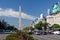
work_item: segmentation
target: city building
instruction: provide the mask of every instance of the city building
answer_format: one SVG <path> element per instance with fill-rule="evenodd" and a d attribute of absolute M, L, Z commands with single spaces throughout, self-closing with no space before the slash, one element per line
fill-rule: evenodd
<path fill-rule="evenodd" d="M 57 3 L 53 5 L 53 8 L 52 13 L 49 9 L 48 12 L 48 16 L 46 17 L 47 21 L 46 19 L 47 23 L 49 23 L 51 27 L 53 24 L 60 24 L 60 13 L 58 4 Z"/>
<path fill-rule="evenodd" d="M 45 22 L 45 18 L 42 12 L 39 17 L 40 18 L 35 19 L 35 24 L 36 24 L 41 21 L 43 24 Z"/>
<path fill-rule="evenodd" d="M 60 2 L 56 3 L 53 5 L 52 12 L 49 8 L 47 11 L 48 14 L 45 18 L 42 12 L 40 16 L 41 17 L 36 18 L 32 25 L 33 29 L 34 27 L 34 25 L 41 21 L 44 23 L 47 22 L 48 23 L 48 27 L 50 27 L 54 24 L 59 24 L 60 26 L 60 8 L 59 3 Z M 45 21 L 45 19 L 46 19 L 46 20 Z"/>
<path fill-rule="evenodd" d="M 33 29 L 35 27 L 33 26 L 41 21 L 42 23 L 46 23 L 44 22 L 46 21 L 44 16 L 42 12 L 40 15 L 40 16 L 33 21 L 31 26 L 32 26 Z"/>
<path fill-rule="evenodd" d="M 45 18 L 47 18 L 47 23 L 51 24 L 51 26 L 54 24 L 60 24 L 60 11 L 56 11 L 58 12 L 53 13 L 55 14 L 49 15 Z"/>

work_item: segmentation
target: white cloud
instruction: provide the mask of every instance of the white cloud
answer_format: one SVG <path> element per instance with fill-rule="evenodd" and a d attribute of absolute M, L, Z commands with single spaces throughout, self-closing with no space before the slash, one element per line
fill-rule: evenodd
<path fill-rule="evenodd" d="M 0 16 L 4 16 L 13 17 L 19 18 L 19 12 L 17 11 L 12 10 L 14 9 L 4 9 L 0 8 Z M 34 20 L 36 17 L 29 15 L 23 12 L 21 12 L 21 16 L 23 19 Z"/>

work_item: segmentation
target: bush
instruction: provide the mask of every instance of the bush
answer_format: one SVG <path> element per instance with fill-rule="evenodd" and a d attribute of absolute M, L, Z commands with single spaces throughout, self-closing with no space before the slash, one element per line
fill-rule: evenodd
<path fill-rule="evenodd" d="M 15 37 L 7 37 L 6 40 L 15 40 Z"/>
<path fill-rule="evenodd" d="M 34 38 L 26 32 L 19 31 L 19 32 L 12 34 L 7 36 L 5 40 L 28 40 L 26 39 L 31 40 L 38 40 Z"/>

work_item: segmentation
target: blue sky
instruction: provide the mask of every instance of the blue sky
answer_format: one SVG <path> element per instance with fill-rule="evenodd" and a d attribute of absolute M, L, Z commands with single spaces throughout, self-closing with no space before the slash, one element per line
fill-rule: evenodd
<path fill-rule="evenodd" d="M 44 15 L 45 16 L 47 16 L 47 9 L 49 9 L 49 7 L 52 11 L 52 5 L 55 3 L 60 2 L 60 0 L 0 0 L 0 8 L 7 9 L 11 8 L 12 9 L 16 11 L 17 11 L 20 9 L 18 8 L 20 4 L 22 8 L 22 12 L 25 12 L 26 14 L 34 16 L 39 17 L 42 12 Z M 0 16 L 0 19 L 3 19 L 9 23 L 16 26 L 17 28 L 18 26 L 18 19 L 16 18 L 11 17 L 7 17 L 3 16 L 5 17 Z M 23 26 L 24 25 L 28 25 L 32 22 L 30 20 L 22 19 Z"/>
<path fill-rule="evenodd" d="M 5 8 L 3 9 L 10 8 L 11 8 L 17 11 L 18 11 L 18 8 L 20 4 L 21 6 L 21 1 L 19 0 L 0 0 L 0 8 Z"/>
<path fill-rule="evenodd" d="M 22 0 L 21 3 L 22 7 L 22 11 L 34 16 L 39 16 L 41 14 L 39 13 L 43 13 L 46 17 L 47 13 L 47 9 L 50 9 L 48 8 L 52 9 L 52 5 L 55 3 L 60 2 L 59 0 Z"/>

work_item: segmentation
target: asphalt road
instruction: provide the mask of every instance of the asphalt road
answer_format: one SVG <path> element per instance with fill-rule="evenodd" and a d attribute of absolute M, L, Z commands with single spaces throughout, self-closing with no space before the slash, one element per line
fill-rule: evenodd
<path fill-rule="evenodd" d="M 39 40 L 60 40 L 60 35 L 33 35 L 33 37 L 37 38 Z"/>
<path fill-rule="evenodd" d="M 37 38 L 39 40 L 60 40 L 60 35 L 33 35 L 33 37 Z M 7 35 L 10 35 L 8 34 L 0 34 L 0 40 L 1 40 L 5 39 Z"/>
<path fill-rule="evenodd" d="M 0 40 L 4 40 L 5 39 L 7 35 L 10 35 L 8 34 L 0 34 Z"/>

